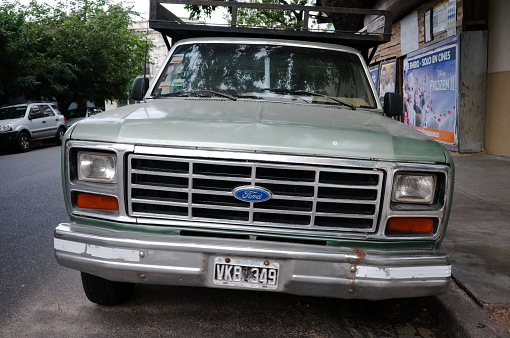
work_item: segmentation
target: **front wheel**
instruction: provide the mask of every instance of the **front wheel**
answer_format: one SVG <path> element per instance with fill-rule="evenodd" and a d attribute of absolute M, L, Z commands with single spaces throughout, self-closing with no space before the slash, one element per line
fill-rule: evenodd
<path fill-rule="evenodd" d="M 58 130 L 56 135 L 55 136 L 55 141 L 57 145 L 60 145 L 62 142 L 64 135 L 66 131 L 67 130 L 63 127 L 60 127 Z"/>
<path fill-rule="evenodd" d="M 26 152 L 30 150 L 30 145 L 31 147 L 30 140 L 31 142 L 30 136 L 27 132 L 23 132 L 19 134 L 17 141 L 17 146 L 18 150 L 22 152 Z"/>
<path fill-rule="evenodd" d="M 118 305 L 127 301 L 133 295 L 136 284 L 131 283 L 117 282 L 111 281 L 97 276 L 82 272 L 81 275 L 83 288 L 87 297 L 91 302 L 108 306 Z"/>

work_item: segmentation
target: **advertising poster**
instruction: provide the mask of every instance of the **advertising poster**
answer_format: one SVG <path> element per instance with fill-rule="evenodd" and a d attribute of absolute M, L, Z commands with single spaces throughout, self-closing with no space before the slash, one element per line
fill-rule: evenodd
<path fill-rule="evenodd" d="M 379 86 L 378 90 L 380 99 L 383 104 L 384 99 L 385 92 L 395 92 L 396 70 L 396 59 L 392 59 L 394 60 L 383 62 L 380 66 Z"/>
<path fill-rule="evenodd" d="M 441 32 L 446 31 L 447 27 L 447 15 L 448 1 L 445 1 L 445 2 L 438 5 L 433 8 L 433 34 L 436 35 L 440 33 Z"/>
<path fill-rule="evenodd" d="M 401 20 L 401 54 L 404 55 L 408 54 L 419 49 L 419 34 L 418 17 L 418 13 L 419 12 L 415 11 L 410 14 Z"/>
<path fill-rule="evenodd" d="M 404 79 L 403 83 L 404 99 L 405 123 L 439 141 L 451 144 L 456 144 L 457 103 L 456 105 L 457 89 L 456 57 L 457 51 L 457 44 L 451 44 L 422 54 L 406 58 L 404 62 Z"/>
<path fill-rule="evenodd" d="M 378 82 L 379 72 L 379 65 L 377 65 L 369 68 L 371 77 L 374 84 L 374 86 L 377 92 L 379 92 L 379 86 Z"/>

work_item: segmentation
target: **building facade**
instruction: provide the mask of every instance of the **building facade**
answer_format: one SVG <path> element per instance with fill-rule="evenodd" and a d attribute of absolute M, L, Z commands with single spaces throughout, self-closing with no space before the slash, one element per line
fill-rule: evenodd
<path fill-rule="evenodd" d="M 405 114 L 403 122 L 441 142 L 450 150 L 468 153 L 485 151 L 492 154 L 510 156 L 510 137 L 506 131 L 510 124 L 510 95 L 503 95 L 510 91 L 510 61 L 507 56 L 510 48 L 510 24 L 506 18 L 510 12 L 510 2 L 503 0 L 482 1 L 478 0 L 431 0 L 427 1 L 411 0 L 380 0 L 374 9 L 392 10 L 393 14 L 392 40 L 379 47 L 370 64 L 372 76 L 382 98 L 387 91 L 395 91 L 402 95 Z M 373 18 L 366 18 L 366 25 Z"/>

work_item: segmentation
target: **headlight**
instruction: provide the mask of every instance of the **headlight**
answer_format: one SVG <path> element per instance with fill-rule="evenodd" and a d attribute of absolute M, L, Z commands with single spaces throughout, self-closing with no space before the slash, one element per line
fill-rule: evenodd
<path fill-rule="evenodd" d="M 0 125 L 0 131 L 10 131 L 12 130 L 11 125 Z"/>
<path fill-rule="evenodd" d="M 434 198 L 436 183 L 436 176 L 431 174 L 422 174 L 400 173 L 396 173 L 394 180 L 392 198 L 392 202 L 409 203 L 430 204 L 434 202 Z"/>
<path fill-rule="evenodd" d="M 108 183 L 117 183 L 116 166 L 116 155 L 82 152 L 78 152 L 77 164 L 78 178 L 79 180 L 86 181 Z"/>

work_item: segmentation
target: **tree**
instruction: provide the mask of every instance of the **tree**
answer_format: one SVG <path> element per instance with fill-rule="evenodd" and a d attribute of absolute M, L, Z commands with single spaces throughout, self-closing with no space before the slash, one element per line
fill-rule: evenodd
<path fill-rule="evenodd" d="M 255 27 L 262 26 L 267 27 L 290 28 L 298 28 L 302 27 L 303 15 L 301 11 L 260 10 L 257 9 L 238 9 L 237 24 Z M 288 1 L 284 0 L 248 0 L 246 2 L 280 4 L 318 6 L 354 8 L 369 8 L 375 5 L 378 0 L 292 0 Z M 331 14 L 329 16 L 333 23 L 336 30 L 355 32 L 363 28 L 363 15 L 341 14 Z M 207 6 L 187 5 L 186 8 L 190 14 L 190 19 L 205 17 L 210 17 L 215 7 Z M 233 0 L 223 0 L 226 1 L 235 1 Z"/>
<path fill-rule="evenodd" d="M 299 11 L 263 10 L 243 8 L 239 8 L 237 12 L 237 24 L 253 27 L 266 27 L 289 28 L 298 28 L 302 27 L 303 13 Z M 199 19 L 202 17 L 210 17 L 215 8 L 210 6 L 187 5 L 185 8 L 190 12 L 190 19 Z M 284 0 L 248 0 L 245 2 L 276 4 L 306 5 L 310 5 L 311 0 L 292 0 L 288 1 Z M 227 1 L 234 1 L 232 0 L 224 0 Z"/>
<path fill-rule="evenodd" d="M 7 102 L 11 99 L 21 95 L 20 87 L 30 87 L 35 85 L 35 78 L 31 76 L 26 68 L 27 51 L 29 47 L 29 40 L 26 35 L 24 30 L 25 18 L 25 13 L 16 11 L 15 3 L 2 6 L 0 13 L 0 104 Z"/>
<path fill-rule="evenodd" d="M 77 0 L 73 2 L 60 2 L 53 6 L 33 2 L 26 7 L 20 7 L 20 11 L 26 19 L 22 27 L 22 31 L 30 43 L 26 48 L 25 69 L 30 69 L 30 75 L 34 80 L 33 85 L 22 87 L 25 98 L 56 100 L 64 112 L 72 101 L 83 105 L 87 100 L 103 106 L 105 100 L 126 100 L 128 86 L 134 78 L 141 73 L 143 68 L 146 43 L 144 37 L 137 36 L 129 27 L 137 13 L 130 8 L 124 8 L 122 4 L 115 4 L 110 0 Z"/>

